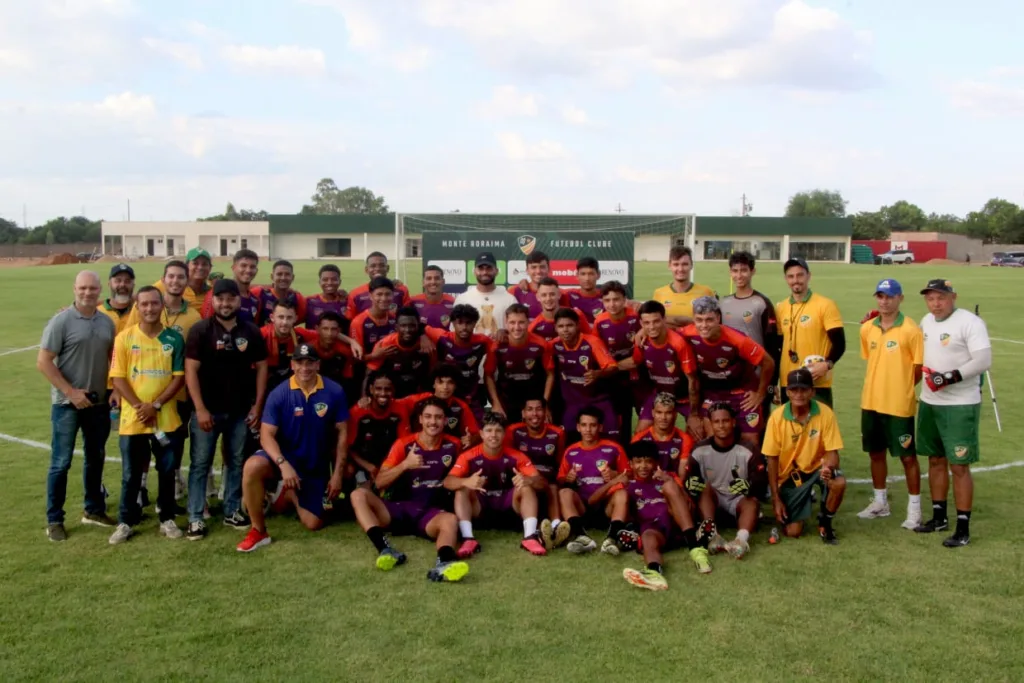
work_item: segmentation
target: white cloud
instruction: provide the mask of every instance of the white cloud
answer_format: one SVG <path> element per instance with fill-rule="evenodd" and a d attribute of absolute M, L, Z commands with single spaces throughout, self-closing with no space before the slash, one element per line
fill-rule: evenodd
<path fill-rule="evenodd" d="M 964 109 L 979 117 L 986 118 L 1024 116 L 1024 84 L 1016 83 L 973 81 L 962 81 L 954 84 L 948 88 L 949 101 L 955 108 Z"/>
<path fill-rule="evenodd" d="M 515 85 L 502 85 L 493 88 L 491 98 L 477 107 L 477 114 L 489 118 L 536 117 L 540 108 L 540 97 L 532 93 L 521 92 Z"/>
<path fill-rule="evenodd" d="M 198 70 L 204 68 L 200 49 L 195 45 L 187 43 L 148 37 L 143 39 L 143 44 L 155 52 L 168 57 L 189 69 Z"/>
<path fill-rule="evenodd" d="M 424 45 L 413 45 L 403 49 L 389 52 L 387 60 L 397 71 L 408 73 L 420 71 L 428 67 L 433 59 L 434 53 L 432 49 Z"/>
<path fill-rule="evenodd" d="M 549 161 L 568 157 L 568 152 L 562 144 L 555 141 L 543 140 L 533 143 L 527 143 L 520 134 L 512 132 L 501 132 L 497 136 L 499 144 L 507 159 L 513 161 Z"/>
<path fill-rule="evenodd" d="M 319 49 L 287 45 L 268 47 L 253 45 L 226 45 L 221 50 L 221 55 L 228 62 L 239 69 L 290 74 L 301 76 L 314 76 L 323 74 L 327 67 L 325 53 Z"/>
<path fill-rule="evenodd" d="M 134 118 L 150 116 L 156 113 L 156 106 L 153 98 L 147 95 L 138 95 L 131 92 L 125 92 L 118 95 L 112 95 L 107 97 L 101 102 L 93 106 L 99 112 L 109 114 L 118 118 Z"/>
<path fill-rule="evenodd" d="M 576 106 L 570 104 L 562 106 L 561 115 L 563 121 L 572 125 L 581 126 L 589 125 L 591 122 L 587 113 L 585 110 Z"/>
<path fill-rule="evenodd" d="M 26 69 L 31 65 L 32 61 L 28 53 L 20 50 L 8 49 L 0 49 L 0 70 L 7 71 L 5 70 Z"/>
<path fill-rule="evenodd" d="M 364 49 L 377 47 L 381 42 L 381 29 L 375 20 L 368 14 L 354 9 L 350 9 L 343 12 L 350 46 L 356 49 Z"/>

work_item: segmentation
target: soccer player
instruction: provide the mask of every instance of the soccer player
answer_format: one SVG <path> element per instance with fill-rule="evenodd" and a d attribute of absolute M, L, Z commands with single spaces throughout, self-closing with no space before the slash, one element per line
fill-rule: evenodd
<path fill-rule="evenodd" d="M 443 483 L 460 450 L 459 440 L 444 434 L 445 408 L 438 400 L 427 398 L 422 408 L 419 431 L 394 443 L 375 480 L 376 489 L 387 492 L 387 500 L 382 500 L 366 487 L 352 491 L 351 500 L 356 519 L 379 553 L 375 565 L 385 572 L 406 562 L 405 554 L 392 547 L 384 534 L 387 529 L 398 535 L 417 535 L 436 540 L 437 558 L 435 566 L 428 571 L 427 579 L 436 582 L 457 582 L 469 572 L 468 564 L 458 560 L 454 546 L 459 538 L 456 515 L 445 511 L 451 496 L 443 489 Z"/>
<path fill-rule="evenodd" d="M 119 429 L 122 460 L 122 486 L 117 527 L 109 538 L 110 545 L 122 544 L 134 535 L 133 528 L 141 521 L 142 509 L 139 498 L 144 468 L 155 457 L 159 480 L 158 484 L 160 533 L 169 538 L 181 538 L 183 533 L 173 520 L 178 507 L 174 499 L 175 441 L 182 423 L 173 400 L 184 383 L 184 341 L 179 333 L 165 327 L 160 320 L 164 309 L 163 298 L 157 287 L 147 286 L 139 289 L 135 307 L 141 322 L 128 328 L 116 337 L 110 376 L 122 400 Z"/>
<path fill-rule="evenodd" d="M 436 361 L 436 352 L 424 352 L 422 343 L 423 327 L 417 310 L 411 306 L 403 306 L 396 312 L 395 321 L 396 331 L 389 334 L 378 341 L 365 361 L 368 370 L 383 369 L 391 378 L 394 383 L 395 398 L 400 399 L 425 391 L 429 385 L 430 372 Z"/>
<path fill-rule="evenodd" d="M 467 558 L 481 551 L 482 546 L 473 536 L 473 519 L 479 519 L 492 526 L 503 526 L 513 514 L 522 520 L 524 535 L 520 547 L 537 556 L 547 555 L 538 530 L 538 491 L 545 489 L 547 485 L 527 456 L 505 446 L 505 419 L 503 415 L 489 411 L 483 417 L 482 443 L 460 454 L 444 482 L 444 487 L 454 492 L 454 508 L 463 541 L 458 551 L 459 558 Z"/>
<path fill-rule="evenodd" d="M 593 325 L 593 334 L 603 341 L 615 361 L 619 363 L 632 357 L 635 337 L 641 328 L 639 316 L 627 306 L 627 294 L 624 286 L 617 281 L 610 281 L 601 287 L 602 310 L 596 314 Z M 612 402 L 620 424 L 620 441 L 624 447 L 628 446 L 632 430 L 634 408 L 642 404 L 650 388 L 646 370 L 642 373 L 635 368 L 628 371 L 619 371 L 609 379 L 612 386 Z"/>
<path fill-rule="evenodd" d="M 371 302 L 375 288 L 373 283 L 379 279 L 388 279 L 390 267 L 387 258 L 383 253 L 374 251 L 367 256 L 364 271 L 367 275 L 369 281 L 354 288 L 349 294 L 347 308 L 347 317 L 354 321 L 359 314 L 371 308 Z M 405 285 L 389 280 L 392 284 L 391 294 L 392 298 L 386 309 L 393 312 L 405 305 L 409 302 L 409 293 Z"/>
<path fill-rule="evenodd" d="M 268 394 L 292 376 L 293 367 L 290 358 L 299 343 L 299 339 L 295 326 L 297 319 L 297 313 L 293 305 L 286 301 L 277 301 L 274 305 L 269 321 L 260 330 L 267 349 L 268 379 L 267 390 Z"/>
<path fill-rule="evenodd" d="M 238 313 L 239 321 L 250 322 L 259 325 L 261 300 L 253 290 L 252 283 L 258 272 L 259 257 L 254 251 L 247 249 L 241 249 L 234 254 L 232 268 L 233 278 L 239 288 L 241 303 Z M 205 297 L 201 311 L 201 317 L 205 319 L 215 316 L 212 288 Z"/>
<path fill-rule="evenodd" d="M 306 320 L 306 299 L 302 294 L 291 288 L 294 281 L 294 269 L 292 263 L 286 260 L 280 259 L 273 264 L 271 276 L 272 285 L 252 287 L 250 291 L 260 299 L 259 321 L 265 323 L 271 320 L 276 303 L 280 301 L 291 304 L 291 308 L 297 313 L 297 324 Z"/>
<path fill-rule="evenodd" d="M 559 336 L 548 343 L 544 358 L 544 365 L 548 375 L 544 391 L 544 400 L 550 403 L 557 379 L 558 393 L 563 402 L 562 425 L 567 432 L 572 431 L 582 410 L 588 408 L 599 412 L 606 427 L 605 432 L 609 438 L 616 438 L 619 433 L 619 425 L 611 403 L 610 386 L 606 380 L 617 372 L 618 366 L 601 341 L 592 335 L 580 332 L 580 315 L 573 309 L 560 308 L 556 314 L 556 328 Z"/>
<path fill-rule="evenodd" d="M 294 507 L 302 524 L 309 530 L 322 529 L 325 514 L 324 501 L 334 499 L 341 491 L 347 456 L 347 422 L 349 415 L 343 389 L 336 383 L 319 375 L 319 358 L 313 346 L 303 343 L 297 347 L 292 357 L 293 377 L 269 393 L 261 422 L 261 449 L 247 460 L 243 472 L 243 501 L 251 520 L 251 529 L 236 548 L 240 552 L 251 552 L 271 542 L 265 523 L 264 504 L 268 483 L 276 489 L 274 506 Z M 331 471 L 331 451 L 335 456 Z"/>
<path fill-rule="evenodd" d="M 540 313 L 534 316 L 528 328 L 528 332 L 547 341 L 554 339 L 558 336 L 556 328 L 556 312 L 564 307 L 561 302 L 565 297 L 558 284 L 553 278 L 545 277 L 538 283 L 535 298 L 539 302 L 541 309 Z M 580 321 L 579 325 L 582 333 L 587 334 L 591 333 L 591 326 L 582 312 L 575 309 L 568 310 L 575 310 Z"/>
<path fill-rule="evenodd" d="M 399 401 L 400 407 L 411 415 L 410 425 L 414 432 L 419 426 L 419 411 L 422 407 L 422 402 L 431 397 L 439 399 L 445 408 L 446 418 L 445 432 L 460 439 L 463 449 L 467 449 L 479 442 L 479 425 L 469 404 L 456 396 L 456 389 L 461 376 L 459 369 L 450 363 L 439 363 L 431 374 L 433 387 L 433 391 L 409 396 Z"/>
<path fill-rule="evenodd" d="M 668 267 L 673 277 L 673 282 L 655 290 L 651 298 L 665 307 L 666 323 L 673 327 L 683 327 L 693 322 L 692 303 L 695 299 L 705 296 L 716 296 L 715 292 L 709 287 L 691 281 L 693 262 L 692 251 L 689 247 L 677 245 L 670 249 Z"/>
<path fill-rule="evenodd" d="M 479 320 L 479 312 L 471 306 L 460 305 L 453 308 L 451 315 L 452 331 L 427 327 L 424 334 L 436 345 L 436 357 L 441 362 L 453 364 L 459 371 L 460 377 L 456 395 L 470 405 L 475 418 L 479 421 L 483 414 L 484 393 L 481 389 L 481 369 L 485 362 L 485 357 L 493 353 L 494 343 L 492 339 L 484 335 L 476 334 L 474 330 Z"/>
<path fill-rule="evenodd" d="M 558 487 L 556 480 L 565 445 L 565 433 L 563 429 L 547 422 L 547 405 L 542 397 L 528 397 L 522 411 L 522 421 L 510 425 L 506 431 L 506 447 L 525 454 L 546 482 L 546 489 L 538 492 L 542 499 L 541 503 L 547 510 L 547 517 L 541 524 L 541 538 L 546 548 L 561 547 L 569 538 L 569 527 L 560 520 Z"/>
<path fill-rule="evenodd" d="M 697 362 L 698 390 L 703 401 L 702 406 L 721 401 L 730 403 L 738 416 L 743 443 L 753 452 L 758 452 L 762 427 L 762 406 L 768 394 L 767 389 L 775 370 L 774 362 L 764 349 L 749 337 L 723 324 L 718 302 L 714 297 L 702 297 L 692 303 L 694 323 L 681 331 L 682 336 L 690 343 Z"/>
<path fill-rule="evenodd" d="M 173 261 L 168 263 L 181 263 L 185 268 L 186 274 L 185 285 L 179 295 L 198 315 L 201 311 L 206 294 L 210 289 L 208 279 L 212 265 L 211 256 L 206 250 L 200 247 L 196 247 L 187 252 L 185 261 Z M 166 282 L 162 279 L 153 284 L 162 294 L 166 293 Z M 135 321 L 133 325 L 139 322 Z"/>
<path fill-rule="evenodd" d="M 612 483 L 620 473 L 625 473 L 630 467 L 624 451 L 618 443 L 602 438 L 602 411 L 588 405 L 578 412 L 576 428 L 581 440 L 566 447 L 557 476 L 561 516 L 569 528 L 568 552 L 575 554 L 587 553 L 597 549 L 597 544 L 585 531 L 585 519 L 602 525 L 605 519 L 610 520 L 609 531 L 601 546 L 601 552 L 611 555 L 618 555 L 620 550 L 617 540 L 620 531 L 624 530 L 628 511 L 628 497 L 622 485 Z"/>
<path fill-rule="evenodd" d="M 508 288 L 509 293 L 513 295 L 518 302 L 529 307 L 531 319 L 540 315 L 543 309 L 539 297 L 539 289 L 542 281 L 550 279 L 550 259 L 543 251 L 533 251 L 526 257 L 526 264 L 528 279 L 524 279 L 517 285 Z M 564 292 L 557 292 L 558 299 L 554 308 L 561 306 L 568 306 L 568 299 Z"/>
<path fill-rule="evenodd" d="M 391 377 L 382 370 L 372 370 L 367 377 L 367 393 L 370 401 L 366 406 L 356 405 L 351 409 L 348 430 L 350 462 L 355 465 L 354 476 L 357 486 L 370 487 L 391 447 L 398 439 L 409 434 L 410 430 L 408 411 L 395 400 L 395 384 Z"/>
<path fill-rule="evenodd" d="M 697 445 L 687 462 L 683 476 L 684 486 L 699 499 L 698 505 L 704 519 L 715 519 L 719 510 L 736 520 L 738 530 L 735 539 L 727 543 L 717 533 L 709 540 L 709 552 L 725 551 L 738 560 L 748 553 L 750 536 L 757 524 L 760 507 L 756 492 L 764 487 L 766 475 L 763 459 L 737 441 L 736 414 L 732 406 L 726 402 L 713 403 L 708 412 L 711 429 L 711 437 Z"/>
<path fill-rule="evenodd" d="M 915 530 L 924 534 L 948 529 L 947 500 L 950 470 L 953 475 L 953 494 L 957 512 L 956 525 L 953 535 L 943 541 L 943 545 L 950 548 L 966 546 L 970 539 L 969 527 L 973 500 L 973 482 L 969 466 L 979 461 L 980 379 L 991 366 L 991 347 L 986 325 L 978 316 L 956 306 L 956 291 L 948 280 L 932 279 L 921 292 L 929 310 L 922 320 L 921 327 L 924 337 L 923 373 L 925 384 L 922 388 L 917 427 L 918 452 L 929 457 L 929 479 L 933 518 Z"/>
<path fill-rule="evenodd" d="M 917 411 L 915 388 L 922 378 L 924 344 L 921 330 L 913 320 L 906 318 L 899 310 L 904 296 L 900 283 L 893 279 L 884 279 L 878 283 L 874 294 L 880 315 L 860 326 L 860 352 L 867 365 L 861 400 L 861 429 L 863 450 L 869 454 L 874 496 L 872 501 L 857 517 L 868 519 L 890 516 L 890 509 L 886 486 L 887 473 L 886 451 L 901 460 L 906 477 L 909 499 L 906 519 L 901 526 L 913 530 L 922 524 L 920 498 L 920 471 L 916 451 L 914 419 Z"/>
<path fill-rule="evenodd" d="M 504 414 L 511 421 L 521 421 L 523 408 L 528 397 L 542 396 L 547 376 L 544 366 L 544 356 L 547 344 L 544 339 L 528 333 L 529 313 L 526 305 L 515 303 L 505 311 L 505 328 L 508 334 L 505 339 L 495 344 L 492 353 L 488 353 L 485 361 L 484 378 L 493 411 Z"/>
<path fill-rule="evenodd" d="M 795 369 L 807 365 L 814 379 L 815 401 L 833 406 L 832 369 L 845 352 L 846 342 L 842 319 L 838 308 L 832 300 L 811 291 L 810 284 L 811 276 L 807 262 L 801 258 L 790 258 L 784 265 L 785 278 L 791 291 L 791 297 L 776 304 L 776 315 L 780 323 L 782 338 L 780 377 L 786 376 Z M 782 402 L 786 401 L 785 388 L 781 388 Z"/>
<path fill-rule="evenodd" d="M 651 426 L 636 433 L 632 440 L 634 443 L 640 441 L 653 443 L 658 451 L 658 468 L 667 473 L 682 478 L 686 462 L 694 448 L 694 440 L 689 434 L 676 426 L 677 413 L 676 398 L 671 394 L 663 392 L 657 394 L 653 401 Z"/>
<path fill-rule="evenodd" d="M 320 374 L 342 386 L 346 393 L 346 398 L 351 402 L 361 394 L 360 389 L 352 387 L 352 378 L 355 357 L 352 345 L 341 340 L 353 341 L 341 334 L 347 322 L 340 314 L 332 310 L 326 310 L 319 316 L 317 324 L 311 329 L 294 328 L 295 333 L 304 341 L 314 346 L 320 358 Z M 349 395 L 350 391 L 356 393 L 355 397 Z"/>
<path fill-rule="evenodd" d="M 135 274 L 131 266 L 123 263 L 118 263 L 111 268 L 109 275 L 109 283 L 110 296 L 97 309 L 108 316 L 114 324 L 118 334 L 128 327 L 129 316 L 132 307 L 135 282 Z"/>
<path fill-rule="evenodd" d="M 445 330 L 449 329 L 451 312 L 455 305 L 455 298 L 444 292 L 445 281 L 443 268 L 435 265 L 429 265 L 424 268 L 422 284 L 423 293 L 411 297 L 409 304 L 415 308 L 421 323 L 428 327 Z"/>
<path fill-rule="evenodd" d="M 304 320 L 306 329 L 315 329 L 323 313 L 330 312 L 336 313 L 343 322 L 341 332 L 343 334 L 348 334 L 349 319 L 344 317 L 347 310 L 348 298 L 348 293 L 341 289 L 341 276 L 340 269 L 335 264 L 325 264 L 318 270 L 318 277 L 321 293 L 306 297 L 306 313 Z"/>
<path fill-rule="evenodd" d="M 393 282 L 385 277 L 375 277 L 366 287 L 369 292 L 369 306 L 351 317 L 350 335 L 362 349 L 364 358 L 368 359 L 377 343 L 396 330 L 396 320 L 392 307 L 395 289 Z M 350 314 L 356 291 L 354 289 L 349 300 Z"/>
<path fill-rule="evenodd" d="M 567 290 L 566 295 L 569 307 L 575 308 L 583 313 L 589 323 L 594 323 L 597 315 L 603 311 L 603 300 L 602 291 L 596 286 L 601 276 L 599 264 L 596 258 L 587 256 L 577 260 L 576 271 L 579 288 Z"/>
<path fill-rule="evenodd" d="M 474 332 L 495 338 L 497 334 L 503 327 L 507 308 L 518 301 L 506 288 L 500 288 L 495 285 L 497 274 L 497 262 L 492 252 L 482 252 L 476 258 L 474 268 L 475 285 L 455 297 L 455 305 L 465 304 L 474 307 L 481 315 Z"/>
<path fill-rule="evenodd" d="M 787 403 L 773 412 L 768 421 L 762 453 L 766 457 L 769 483 L 774 513 L 786 536 L 796 538 L 802 534 L 805 522 L 812 514 L 812 491 L 817 487 L 822 490 L 818 527 L 820 537 L 826 544 L 834 545 L 838 543 L 833 527 L 833 519 L 842 502 L 847 482 L 839 467 L 839 452 L 843 446 L 836 417 L 830 407 L 816 400 L 813 374 L 809 368 L 799 368 L 788 372 L 786 383 Z"/>

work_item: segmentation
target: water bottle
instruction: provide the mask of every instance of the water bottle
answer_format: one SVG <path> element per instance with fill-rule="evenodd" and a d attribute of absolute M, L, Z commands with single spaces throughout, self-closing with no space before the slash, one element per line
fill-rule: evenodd
<path fill-rule="evenodd" d="M 112 422 L 119 423 L 120 419 L 121 411 L 119 405 L 111 406 L 110 413 L 110 419 Z"/>
<path fill-rule="evenodd" d="M 162 430 L 158 430 L 154 432 L 154 437 L 156 438 L 160 445 L 165 447 L 170 445 L 171 441 L 167 434 Z"/>
<path fill-rule="evenodd" d="M 773 545 L 778 543 L 780 539 L 780 535 L 779 531 L 777 527 L 772 527 L 769 538 L 769 544 Z"/>

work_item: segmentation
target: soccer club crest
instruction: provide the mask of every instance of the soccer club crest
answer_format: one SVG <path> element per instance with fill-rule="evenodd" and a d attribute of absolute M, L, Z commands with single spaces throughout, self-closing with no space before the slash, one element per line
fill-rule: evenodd
<path fill-rule="evenodd" d="M 449 467 L 452 463 L 454 457 L 450 454 L 444 454 L 441 459 L 442 463 L 445 467 Z"/>
<path fill-rule="evenodd" d="M 236 348 L 241 352 L 245 352 L 247 348 L 248 344 L 248 339 L 243 337 L 239 337 L 234 340 Z"/>
<path fill-rule="evenodd" d="M 556 444 L 546 444 L 544 448 L 546 454 L 550 456 L 554 454 L 556 449 Z M 527 450 L 524 447 L 523 450 Z"/>
<path fill-rule="evenodd" d="M 801 315 L 799 319 L 799 323 L 803 326 L 805 326 L 810 322 L 811 318 L 809 315 L 803 314 L 805 315 Z"/>
<path fill-rule="evenodd" d="M 581 355 L 578 360 L 579 364 L 585 369 L 588 367 L 589 361 L 589 357 L 585 355 Z"/>
<path fill-rule="evenodd" d="M 470 368 L 474 367 L 478 359 L 474 356 L 470 356 L 472 357 L 467 358 L 466 362 L 467 364 Z"/>
<path fill-rule="evenodd" d="M 870 350 L 875 350 L 877 347 L 877 342 L 875 341 L 871 341 L 870 346 Z"/>
<path fill-rule="evenodd" d="M 327 413 L 328 407 L 327 403 L 321 402 L 317 402 L 314 406 L 314 411 L 317 416 L 322 418 Z"/>
<path fill-rule="evenodd" d="M 728 366 L 729 362 L 730 361 L 726 358 L 721 357 L 716 359 L 716 364 L 719 368 L 724 369 Z"/>
<path fill-rule="evenodd" d="M 947 333 L 941 333 L 939 339 L 941 346 L 948 346 L 950 341 L 950 335 Z"/>
<path fill-rule="evenodd" d="M 811 429 L 809 433 L 809 438 L 814 438 L 818 436 L 819 432 L 819 430 L 815 429 Z"/>
<path fill-rule="evenodd" d="M 669 374 L 673 374 L 675 372 L 676 366 L 675 362 L 671 360 L 667 360 L 665 364 L 666 369 Z"/>
<path fill-rule="evenodd" d="M 449 416 L 447 419 L 447 424 L 449 429 L 456 429 L 458 425 L 458 418 L 454 416 Z"/>
<path fill-rule="evenodd" d="M 746 415 L 745 419 L 749 427 L 757 427 L 759 423 L 759 414 L 755 411 L 756 412 L 751 412 Z"/>
<path fill-rule="evenodd" d="M 608 461 L 603 459 L 596 461 L 596 465 L 599 470 L 605 469 L 608 465 Z"/>
<path fill-rule="evenodd" d="M 748 310 L 742 312 L 742 317 L 743 321 L 748 324 L 752 322 L 753 318 L 753 312 Z"/>
<path fill-rule="evenodd" d="M 396 302 L 392 302 L 388 309 L 392 312 L 396 312 L 398 308 L 398 304 Z"/>
<path fill-rule="evenodd" d="M 173 351 L 173 346 L 170 344 L 165 344 L 161 346 L 163 353 L 166 355 L 170 355 Z M 180 329 L 177 330 L 180 332 Z"/>
<path fill-rule="evenodd" d="M 898 441 L 901 447 L 905 449 L 909 447 L 912 443 L 913 439 L 912 435 L 908 434 L 904 434 L 899 437 Z"/>
<path fill-rule="evenodd" d="M 524 360 L 524 364 L 527 370 L 531 370 L 534 368 L 535 364 L 535 359 L 531 358 Z M 510 363 L 511 365 L 511 360 Z"/>
<path fill-rule="evenodd" d="M 528 256 L 533 252 L 537 245 L 537 241 L 535 237 L 530 235 L 521 235 L 517 240 L 517 246 L 524 255 Z"/>
<path fill-rule="evenodd" d="M 670 449 L 670 458 L 674 460 L 678 459 L 680 453 L 680 449 L 674 447 Z"/>
<path fill-rule="evenodd" d="M 886 349 L 889 351 L 893 351 L 898 348 L 898 342 L 895 340 L 889 340 L 886 344 Z"/>
<path fill-rule="evenodd" d="M 959 445 L 954 447 L 954 453 L 957 458 L 965 458 L 968 454 L 969 450 L 967 446 Z"/>
<path fill-rule="evenodd" d="M 450 323 L 450 316 L 446 315 L 443 315 L 440 320 L 443 328 L 448 328 L 448 327 Z"/>

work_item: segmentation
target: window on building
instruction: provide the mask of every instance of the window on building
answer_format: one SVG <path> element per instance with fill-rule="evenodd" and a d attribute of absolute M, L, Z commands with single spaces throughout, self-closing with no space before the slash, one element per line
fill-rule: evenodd
<path fill-rule="evenodd" d="M 351 257 L 351 239 L 347 238 L 327 238 L 323 239 L 318 239 L 318 257 L 337 257 L 346 258 Z"/>
<path fill-rule="evenodd" d="M 727 260 L 732 253 L 743 251 L 751 253 L 756 260 L 775 261 L 781 260 L 782 243 L 778 241 L 728 241 L 706 240 L 704 244 L 703 260 Z"/>
<path fill-rule="evenodd" d="M 419 238 L 406 238 L 405 245 L 405 258 L 417 258 L 421 256 L 422 240 Z"/>
<path fill-rule="evenodd" d="M 245 238 L 241 238 L 240 241 L 240 249 L 247 249 L 248 247 L 248 240 Z"/>
<path fill-rule="evenodd" d="M 808 261 L 846 261 L 846 244 L 842 242 L 800 242 L 790 241 L 789 258 L 802 258 Z"/>

